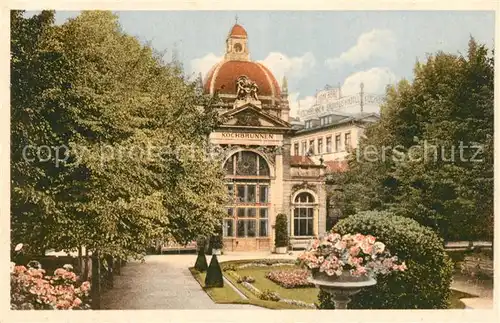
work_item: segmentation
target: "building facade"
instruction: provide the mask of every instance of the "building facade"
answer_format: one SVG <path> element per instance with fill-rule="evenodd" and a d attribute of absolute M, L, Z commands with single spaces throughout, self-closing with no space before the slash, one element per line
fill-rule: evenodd
<path fill-rule="evenodd" d="M 210 141 L 221 151 L 230 203 L 226 206 L 227 214 L 223 221 L 224 250 L 232 251 L 274 250 L 274 227 L 276 216 L 281 213 L 287 215 L 291 245 L 295 248 L 305 247 L 312 238 L 326 232 L 326 200 L 325 173 L 327 166 L 319 156 L 333 160 L 345 155 L 336 144 L 337 133 L 343 136 L 341 142 L 355 142 L 362 132 L 358 129 L 365 121 L 351 117 L 329 122 L 332 127 L 317 128 L 310 126 L 300 129 L 291 121 L 286 78 L 279 84 L 270 70 L 260 63 L 251 61 L 247 33 L 242 26 L 235 24 L 227 35 L 224 59 L 213 66 L 204 79 L 203 86 L 204 93 L 218 96 L 221 102 L 217 108 L 224 123 L 210 135 Z M 317 152 L 312 154 L 305 154 L 307 150 Z"/>

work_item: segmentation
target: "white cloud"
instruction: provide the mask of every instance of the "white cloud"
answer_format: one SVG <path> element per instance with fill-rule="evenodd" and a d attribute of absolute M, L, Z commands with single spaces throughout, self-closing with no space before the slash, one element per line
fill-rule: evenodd
<path fill-rule="evenodd" d="M 221 61 L 223 57 L 221 56 L 217 56 L 213 53 L 209 53 L 204 56 L 200 58 L 193 59 L 190 63 L 191 67 L 191 72 L 195 74 L 195 78 L 201 71 L 204 81 L 207 74 L 213 66 Z"/>
<path fill-rule="evenodd" d="M 374 29 L 370 31 L 362 34 L 358 38 L 356 45 L 355 45 L 337 57 L 331 58 L 326 60 L 325 63 L 330 69 L 335 69 L 344 64 L 355 65 L 365 62 L 374 57 L 381 57 L 394 58 L 396 55 L 396 38 L 394 34 L 391 30 L 383 29 Z"/>
<path fill-rule="evenodd" d="M 313 96 L 308 96 L 302 99 L 298 100 L 298 98 L 300 94 L 299 92 L 292 92 L 294 93 L 289 93 L 288 97 L 290 110 L 290 116 L 296 117 L 298 116 L 299 104 L 300 101 L 300 108 L 302 109 L 306 109 L 312 106 L 316 102 L 316 98 Z"/>
<path fill-rule="evenodd" d="M 306 76 L 309 70 L 313 68 L 316 62 L 313 53 L 308 52 L 301 56 L 295 57 L 289 57 L 286 55 L 279 52 L 271 52 L 265 59 L 259 62 L 269 68 L 280 84 L 284 75 L 286 75 L 289 84 L 297 81 Z M 200 71 L 205 79 L 206 75 L 214 65 L 222 60 L 223 56 L 217 56 L 213 53 L 209 53 L 202 57 L 193 59 L 190 63 L 191 67 L 191 72 L 197 76 Z"/>
<path fill-rule="evenodd" d="M 385 89 L 387 84 L 391 84 L 396 81 L 396 76 L 389 68 L 381 67 L 373 68 L 368 70 L 357 72 L 353 74 L 346 78 L 342 87 L 342 95 L 350 95 L 355 94 L 360 92 L 360 83 L 363 82 L 364 84 L 364 92 L 368 93 L 381 94 L 385 93 Z"/>
<path fill-rule="evenodd" d="M 310 69 L 314 67 L 316 62 L 314 56 L 310 51 L 301 56 L 297 57 L 289 57 L 279 52 L 271 52 L 265 59 L 259 62 L 261 63 L 271 70 L 277 80 L 281 83 L 283 76 L 286 76 L 289 82 L 295 82 L 307 75 Z"/>

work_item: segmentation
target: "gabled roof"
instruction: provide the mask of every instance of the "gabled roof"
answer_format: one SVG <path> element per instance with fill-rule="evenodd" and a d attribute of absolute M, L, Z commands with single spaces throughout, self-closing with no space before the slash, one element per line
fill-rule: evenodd
<path fill-rule="evenodd" d="M 239 114 L 245 111 L 248 111 L 265 120 L 273 124 L 274 127 L 281 128 L 291 128 L 291 124 L 282 119 L 272 115 L 257 107 L 251 103 L 248 103 L 238 108 L 228 111 L 222 114 L 221 117 L 226 119 L 237 116 Z M 232 125 L 225 125 L 228 126 L 234 126 Z"/>

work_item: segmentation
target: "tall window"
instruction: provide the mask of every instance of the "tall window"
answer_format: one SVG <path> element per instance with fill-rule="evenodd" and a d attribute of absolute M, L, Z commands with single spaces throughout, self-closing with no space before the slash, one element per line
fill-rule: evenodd
<path fill-rule="evenodd" d="M 294 143 L 294 155 L 297 156 L 299 155 L 299 143 Z"/>
<path fill-rule="evenodd" d="M 335 136 L 335 150 L 337 153 L 340 149 L 341 142 L 341 138 L 340 134 L 339 134 Z"/>
<path fill-rule="evenodd" d="M 326 139 L 326 153 L 331 153 L 332 147 L 332 137 L 330 136 L 329 135 Z"/>
<path fill-rule="evenodd" d="M 304 192 L 297 195 L 294 202 L 294 236 L 312 236 L 314 233 L 313 227 L 314 225 L 314 205 L 315 201 L 313 196 L 309 192 Z"/>
<path fill-rule="evenodd" d="M 302 147 L 301 151 L 302 149 L 302 154 L 300 155 L 305 156 L 307 152 L 307 150 L 306 141 L 304 141 L 300 144 L 302 145 L 301 149 Z"/>
<path fill-rule="evenodd" d="M 351 147 L 351 136 L 350 132 L 346 132 L 348 133 L 345 133 L 345 146 L 346 150 L 350 149 Z"/>
<path fill-rule="evenodd" d="M 253 152 L 243 151 L 230 156 L 224 167 L 226 171 L 226 179 L 231 180 L 227 185 L 229 198 L 229 202 L 227 206 L 227 215 L 223 221 L 223 235 L 226 237 L 238 237 L 243 238 L 266 237 L 269 235 L 269 220 L 268 211 L 270 207 L 269 198 L 269 167 L 266 161 L 259 155 Z"/>
<path fill-rule="evenodd" d="M 323 140 L 324 139 L 320 138 L 318 140 L 318 154 L 322 154 L 323 152 Z"/>
<path fill-rule="evenodd" d="M 316 154 L 315 153 L 315 146 L 314 144 L 315 140 L 313 139 L 314 140 L 310 140 L 309 143 L 309 148 L 308 152 L 312 155 Z"/>

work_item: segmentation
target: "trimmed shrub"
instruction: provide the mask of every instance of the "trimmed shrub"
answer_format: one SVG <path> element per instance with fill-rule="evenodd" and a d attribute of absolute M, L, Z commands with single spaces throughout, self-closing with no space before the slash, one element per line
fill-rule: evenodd
<path fill-rule="evenodd" d="M 205 287 L 223 287 L 224 285 L 222 271 L 216 256 L 217 255 L 213 255 L 211 260 L 210 265 L 208 268 L 207 273 L 205 280 Z"/>
<path fill-rule="evenodd" d="M 288 229 L 288 225 L 287 216 L 284 214 L 278 214 L 276 218 L 275 229 L 275 247 L 288 247 L 289 242 Z"/>
<path fill-rule="evenodd" d="M 340 221 L 332 230 L 340 234 L 355 233 L 370 234 L 386 244 L 391 253 L 398 256 L 400 260 L 405 261 L 408 268 L 405 272 L 399 272 L 377 277 L 377 282 L 375 286 L 364 289 L 358 294 L 354 295 L 348 306 L 353 309 L 445 309 L 449 307 L 450 285 L 453 273 L 453 265 L 444 248 L 442 239 L 438 237 L 434 231 L 419 224 L 413 219 L 397 216 L 387 212 L 366 211 L 356 214 Z M 319 308 L 324 309 L 334 308 L 333 302 L 330 295 L 324 292 L 319 292 Z"/>
<path fill-rule="evenodd" d="M 204 272 L 207 270 L 208 266 L 206 259 L 205 253 L 205 249 L 202 247 L 200 247 L 198 251 L 198 255 L 196 260 L 194 268 L 198 271 L 200 272 Z"/>

